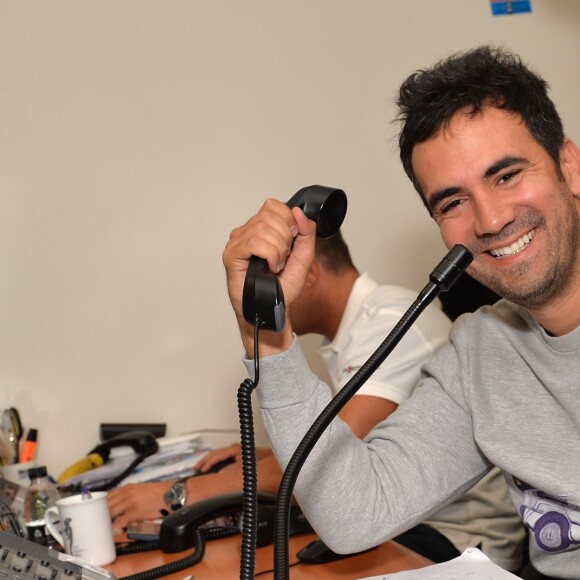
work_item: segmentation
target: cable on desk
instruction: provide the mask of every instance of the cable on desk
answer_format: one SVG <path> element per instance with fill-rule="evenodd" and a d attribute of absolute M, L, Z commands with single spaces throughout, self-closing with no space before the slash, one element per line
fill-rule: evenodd
<path fill-rule="evenodd" d="M 127 555 L 160 549 L 160 540 L 152 540 L 148 541 L 135 541 L 116 546 L 116 555 L 118 556 Z M 207 541 L 210 540 L 226 538 L 231 536 L 240 534 L 240 529 L 236 526 L 215 526 L 217 527 L 200 528 L 203 540 Z"/>
<path fill-rule="evenodd" d="M 150 541 L 136 541 L 127 543 L 122 545 L 116 546 L 116 555 L 118 556 L 127 555 L 160 549 L 160 544 L 159 540 L 152 540 Z"/>
<path fill-rule="evenodd" d="M 170 574 L 175 573 L 190 567 L 198 563 L 202 559 L 205 552 L 205 543 L 202 531 L 198 529 L 195 534 L 195 548 L 192 554 L 183 559 L 132 575 L 120 578 L 117 580 L 152 580 Z"/>
<path fill-rule="evenodd" d="M 261 576 L 261 575 L 274 573 L 275 571 L 272 567 L 271 569 L 265 570 L 258 572 L 256 572 L 255 577 Z M 289 568 L 295 567 L 295 566 L 299 565 L 304 564 L 302 561 L 298 560 L 294 562 L 289 564 Z"/>
<path fill-rule="evenodd" d="M 198 563 L 203 557 L 205 550 L 205 541 L 224 538 L 239 534 L 240 530 L 235 526 L 228 526 L 224 527 L 218 527 L 204 528 L 196 530 L 194 549 L 193 553 L 180 560 L 167 564 L 133 575 L 117 579 L 120 580 L 153 580 L 182 570 L 190 567 Z M 152 541 L 135 541 L 116 548 L 116 555 L 119 556 L 133 554 L 160 549 L 160 543 L 157 539 Z"/>

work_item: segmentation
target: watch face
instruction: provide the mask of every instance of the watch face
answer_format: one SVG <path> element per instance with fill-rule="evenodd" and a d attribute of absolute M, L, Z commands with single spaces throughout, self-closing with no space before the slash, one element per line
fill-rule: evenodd
<path fill-rule="evenodd" d="M 185 483 L 183 480 L 179 480 L 173 484 L 165 494 L 164 499 L 166 504 L 174 510 L 178 509 L 185 504 Z"/>

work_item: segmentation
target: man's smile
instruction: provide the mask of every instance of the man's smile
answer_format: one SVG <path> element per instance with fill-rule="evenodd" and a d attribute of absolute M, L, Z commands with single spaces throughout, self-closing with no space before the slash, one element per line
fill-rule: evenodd
<path fill-rule="evenodd" d="M 528 246 L 534 236 L 535 230 L 530 231 L 508 246 L 503 247 L 489 250 L 489 253 L 496 258 L 500 258 L 518 253 L 526 247 Z"/>

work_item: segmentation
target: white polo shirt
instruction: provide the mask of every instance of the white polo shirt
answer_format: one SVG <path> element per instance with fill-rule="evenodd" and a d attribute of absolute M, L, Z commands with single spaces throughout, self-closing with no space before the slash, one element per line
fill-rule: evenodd
<path fill-rule="evenodd" d="M 397 286 L 380 286 L 365 273 L 356 280 L 336 335 L 333 341 L 324 340 L 319 350 L 330 375 L 335 391 L 340 390 L 386 338 L 418 296 L 416 292 Z M 434 353 L 447 341 L 452 322 L 436 305 L 430 305 L 420 315 L 393 351 L 357 393 L 387 399 L 399 404 L 409 397 L 420 377 L 420 366 L 431 359 Z"/>

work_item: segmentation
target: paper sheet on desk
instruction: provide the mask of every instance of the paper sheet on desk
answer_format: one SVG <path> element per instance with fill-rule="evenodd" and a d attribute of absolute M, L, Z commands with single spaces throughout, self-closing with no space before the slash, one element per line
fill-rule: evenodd
<path fill-rule="evenodd" d="M 517 579 L 517 577 L 498 566 L 490 560 L 478 548 L 467 548 L 459 557 L 444 563 L 432 565 L 422 569 L 370 577 L 365 578 L 360 580 L 504 580 Z"/>

